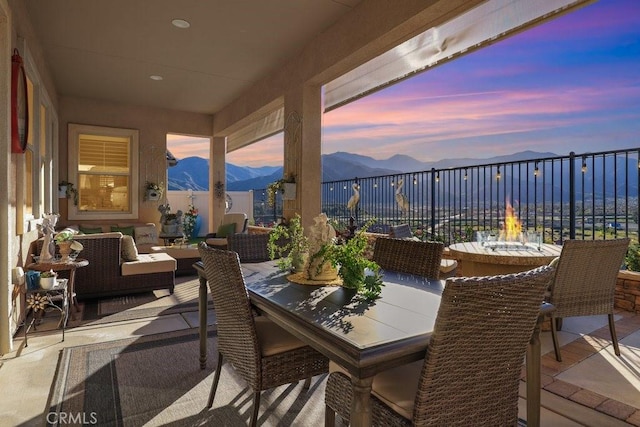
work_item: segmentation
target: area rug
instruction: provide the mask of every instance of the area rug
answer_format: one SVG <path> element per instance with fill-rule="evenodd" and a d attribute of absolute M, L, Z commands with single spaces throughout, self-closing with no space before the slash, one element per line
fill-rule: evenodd
<path fill-rule="evenodd" d="M 174 294 L 170 294 L 165 290 L 90 300 L 84 300 L 81 321 L 73 324 L 72 326 L 85 325 L 94 325 L 166 315 L 194 311 L 198 311 L 198 292 L 199 282 L 197 278 L 177 278 Z M 209 298 L 209 308 L 212 308 L 212 303 Z"/>
<path fill-rule="evenodd" d="M 224 364 L 221 378 L 213 407 L 209 411 L 205 408 L 217 361 L 215 330 L 210 332 L 208 342 L 209 363 L 206 370 L 199 369 L 199 344 L 197 331 L 193 329 L 76 347 L 65 348 L 62 352 L 49 400 L 49 412 L 44 415 L 46 425 L 62 425 L 72 417 L 84 417 L 84 421 L 101 426 L 187 426 L 204 425 L 227 426 L 246 426 L 251 415 L 252 395 L 250 390 L 229 364 Z M 324 421 L 324 391 L 326 375 L 314 378 L 310 390 L 303 390 L 303 381 L 262 392 L 258 424 L 269 426 L 299 426 L 322 425 Z"/>

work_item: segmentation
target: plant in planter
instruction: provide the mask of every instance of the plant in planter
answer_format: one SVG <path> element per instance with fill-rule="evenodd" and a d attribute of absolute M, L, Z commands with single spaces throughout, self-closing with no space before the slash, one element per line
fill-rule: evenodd
<path fill-rule="evenodd" d="M 163 190 L 163 185 L 154 183 L 155 182 L 145 181 L 145 200 L 155 201 L 159 200 L 162 196 Z"/>
<path fill-rule="evenodd" d="M 59 181 L 59 192 L 62 196 L 63 193 L 66 198 L 73 197 L 73 202 L 76 207 L 78 204 L 78 190 L 74 186 L 74 184 L 65 180 Z"/>
<path fill-rule="evenodd" d="M 267 198 L 269 206 L 273 206 L 275 203 L 276 192 L 280 192 L 284 194 L 287 194 L 290 199 L 295 199 L 295 185 L 296 181 L 295 176 L 292 172 L 285 177 L 269 184 L 267 187 Z"/>
<path fill-rule="evenodd" d="M 66 229 L 56 234 L 55 241 L 59 248 L 60 253 L 63 261 L 68 261 L 72 252 L 78 253 L 83 250 L 83 246 L 81 243 L 74 240 L 75 233 L 72 230 Z"/>
<path fill-rule="evenodd" d="M 189 238 L 198 236 L 193 235 L 196 230 L 197 221 L 198 217 L 198 209 L 191 204 L 188 209 L 186 213 L 184 213 L 184 217 L 182 222 L 184 235 Z"/>
<path fill-rule="evenodd" d="M 177 234 L 180 227 L 182 223 L 182 217 L 183 213 L 180 209 L 176 213 L 172 213 L 170 205 L 168 203 L 159 206 L 158 209 L 161 213 L 160 223 L 162 227 L 162 232 L 170 234 Z"/>
<path fill-rule="evenodd" d="M 52 270 L 48 270 L 50 271 L 45 271 L 40 273 L 40 287 L 44 289 L 51 289 L 55 286 L 57 278 L 57 274 Z"/>
<path fill-rule="evenodd" d="M 374 299 L 378 297 L 382 289 L 383 283 L 379 265 L 373 261 L 366 258 L 365 253 L 368 243 L 365 232 L 376 220 L 371 220 L 358 230 L 351 239 L 344 241 L 338 241 L 334 238 L 330 242 L 322 244 L 317 251 L 310 253 L 307 265 L 307 273 L 309 277 L 325 268 L 326 262 L 338 270 L 338 275 L 343 281 L 342 287 L 354 289 L 368 299 Z"/>
<path fill-rule="evenodd" d="M 301 269 L 304 264 L 308 247 L 308 240 L 304 233 L 300 217 L 297 213 L 288 223 L 283 223 L 277 226 L 269 235 L 268 249 L 270 257 L 272 260 L 277 258 L 277 265 L 282 271 L 289 270 L 297 271 Z"/>

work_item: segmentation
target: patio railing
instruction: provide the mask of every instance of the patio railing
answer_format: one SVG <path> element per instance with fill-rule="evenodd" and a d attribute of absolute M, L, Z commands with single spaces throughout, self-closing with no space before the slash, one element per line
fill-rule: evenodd
<path fill-rule="evenodd" d="M 638 184 L 640 180 L 639 149 L 631 149 L 541 158 L 511 162 L 494 163 L 363 178 L 322 183 L 322 211 L 345 228 L 352 216 L 358 226 L 373 218 L 377 221 L 369 230 L 386 233 L 392 224 L 409 223 L 416 235 L 449 243 L 472 239 L 476 230 L 500 230 L 504 225 L 505 216 L 511 207 L 515 216 L 521 221 L 523 230 L 543 232 L 545 242 L 559 242 L 567 238 L 590 239 L 603 239 L 627 236 L 638 242 Z M 266 218 L 273 221 L 281 216 L 281 199 L 267 212 L 259 194 L 264 190 L 255 190 L 257 207 L 253 212 L 257 222 Z M 349 201 L 358 190 L 360 200 L 355 207 L 348 208 Z"/>

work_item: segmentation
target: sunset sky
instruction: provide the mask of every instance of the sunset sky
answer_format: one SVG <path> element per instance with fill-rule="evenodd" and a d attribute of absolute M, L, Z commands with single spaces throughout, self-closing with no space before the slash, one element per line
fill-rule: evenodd
<path fill-rule="evenodd" d="M 323 155 L 345 150 L 383 160 L 397 154 L 406 154 L 424 162 L 459 157 L 485 158 L 527 150 L 565 155 L 572 151 L 579 153 L 636 147 L 640 146 L 640 0 L 601 0 L 593 4 L 446 64 L 434 68 L 410 79 L 328 113 L 323 118 Z M 283 164 L 283 138 L 281 134 L 229 154 L 226 161 L 241 166 L 277 166 Z M 169 148 L 177 158 L 192 156 L 208 158 L 208 142 L 197 140 L 192 142 L 180 141 L 169 142 Z"/>

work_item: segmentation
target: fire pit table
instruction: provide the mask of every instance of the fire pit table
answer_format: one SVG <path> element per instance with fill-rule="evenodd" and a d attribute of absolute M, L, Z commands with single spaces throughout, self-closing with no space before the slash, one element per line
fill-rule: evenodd
<path fill-rule="evenodd" d="M 470 242 L 451 244 L 449 248 L 451 257 L 459 261 L 460 275 L 467 276 L 484 276 L 513 273 L 529 270 L 547 264 L 560 255 L 562 246 L 551 244 L 530 245 L 517 242 L 497 242 L 490 243 Z"/>

